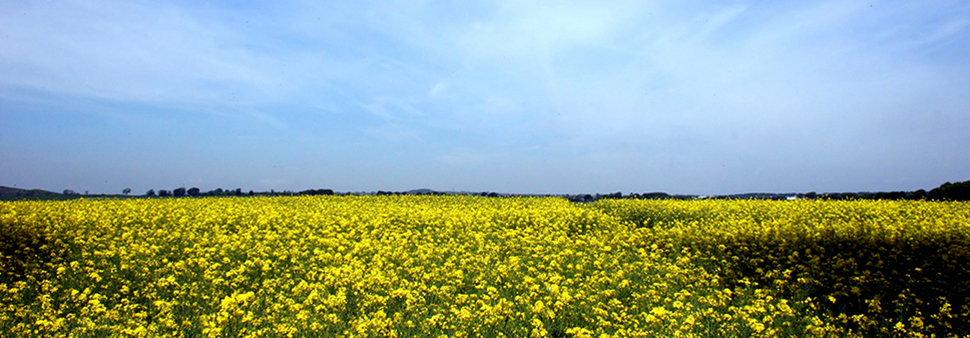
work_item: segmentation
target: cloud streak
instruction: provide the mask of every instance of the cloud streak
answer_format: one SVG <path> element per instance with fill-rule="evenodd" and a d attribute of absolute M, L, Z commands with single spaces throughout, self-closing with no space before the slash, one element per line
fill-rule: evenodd
<path fill-rule="evenodd" d="M 278 145 L 280 153 L 320 158 L 339 156 L 344 164 L 315 167 L 307 162 L 256 154 L 254 161 L 280 161 L 300 178 L 281 180 L 267 164 L 221 177 L 202 178 L 205 184 L 234 186 L 261 180 L 294 187 L 329 186 L 346 190 L 431 188 L 531 192 L 647 190 L 708 194 L 756 191 L 838 191 L 930 188 L 947 180 L 962 180 L 970 153 L 954 144 L 967 144 L 969 78 L 970 8 L 958 2 L 919 4 L 896 1 L 817 1 L 794 4 L 605 1 L 601 3 L 485 1 L 463 3 L 399 1 L 337 5 L 303 2 L 243 6 L 218 2 L 200 6 L 185 2 L 67 2 L 52 4 L 6 2 L 0 10 L 0 101 L 13 108 L 0 116 L 17 127 L 36 128 L 32 138 L 44 139 L 43 122 L 27 117 L 31 111 L 52 111 L 69 104 L 83 119 L 78 135 L 94 134 L 121 119 L 135 129 L 163 128 L 145 124 L 159 116 L 178 116 L 176 124 L 197 123 L 216 140 L 231 140 L 243 129 L 251 138 Z M 50 150 L 25 146 L 6 156 L 41 165 L 45 162 L 26 154 Z M 28 167 L 18 167 L 19 174 L 6 179 L 46 187 L 43 178 L 30 176 Z M 179 177 L 179 170 L 144 167 L 132 169 L 145 176 Z M 231 149 L 200 145 L 205 153 L 234 153 Z M 166 153 L 183 151 L 193 146 L 176 142 Z M 287 139 L 319 142 L 316 148 Z M 92 181 L 92 189 L 117 190 Z M 225 155 L 225 164 L 245 160 Z M 78 160 L 62 154 L 58 161 Z M 212 117 L 190 118 L 199 112 Z"/>

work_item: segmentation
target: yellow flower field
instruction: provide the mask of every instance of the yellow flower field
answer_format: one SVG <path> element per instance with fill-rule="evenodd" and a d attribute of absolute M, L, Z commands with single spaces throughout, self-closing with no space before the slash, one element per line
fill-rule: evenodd
<path fill-rule="evenodd" d="M 578 205 L 559 198 L 490 198 L 463 196 L 316 196 L 290 197 L 79 200 L 56 202 L 0 202 L 0 331 L 7 337 L 247 337 L 528 337 L 757 336 L 967 336 L 970 309 L 970 203 L 863 201 L 696 201 L 608 200 Z"/>

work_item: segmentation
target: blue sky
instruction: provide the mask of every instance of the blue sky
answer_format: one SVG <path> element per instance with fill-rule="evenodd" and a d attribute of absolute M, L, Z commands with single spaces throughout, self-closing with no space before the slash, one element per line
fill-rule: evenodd
<path fill-rule="evenodd" d="M 231 2 L 163 1 L 0 1 L 0 186 L 116 193 L 129 186 L 135 193 L 180 187 L 294 190 L 329 188 L 339 191 L 406 190 L 420 188 L 518 193 L 664 192 L 690 194 L 928 190 L 944 182 L 970 180 L 970 5 L 963 1 L 811 1 L 789 2 L 721 1 L 478 2 L 474 1 Z"/>

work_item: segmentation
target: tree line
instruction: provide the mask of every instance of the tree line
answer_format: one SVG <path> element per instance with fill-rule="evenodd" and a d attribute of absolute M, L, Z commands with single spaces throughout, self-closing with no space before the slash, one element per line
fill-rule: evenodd
<path fill-rule="evenodd" d="M 779 194 L 773 193 L 754 193 L 706 196 L 690 195 L 672 195 L 662 192 L 634 193 L 624 194 L 620 192 L 601 194 L 569 194 L 559 195 L 501 194 L 494 192 L 447 192 L 422 189 L 407 191 L 381 191 L 366 193 L 338 193 L 330 189 L 310 189 L 297 192 L 271 190 L 267 192 L 245 191 L 241 188 L 231 189 L 219 188 L 204 192 L 197 187 L 186 188 L 182 187 L 169 190 L 161 189 L 157 191 L 153 189 L 147 191 L 144 196 L 149 197 L 197 197 L 220 196 L 289 196 L 312 195 L 471 195 L 487 197 L 534 196 L 554 196 L 563 197 L 575 202 L 591 202 L 603 199 L 773 199 L 777 200 L 792 199 L 820 199 L 841 200 L 860 199 L 883 200 L 924 200 L 947 201 L 970 201 L 970 180 L 956 183 L 947 182 L 929 191 L 921 189 L 914 191 L 823 193 L 816 192 Z M 81 195 L 70 189 L 64 191 L 62 195 Z M 126 187 L 122 192 L 126 196 L 132 191 Z"/>
<path fill-rule="evenodd" d="M 198 197 L 221 196 L 285 196 L 308 195 L 334 195 L 334 191 L 330 189 L 311 189 L 298 192 L 286 191 L 282 191 L 278 192 L 274 190 L 267 192 L 258 192 L 251 190 L 245 192 L 240 187 L 233 190 L 219 188 L 209 191 L 203 192 L 197 187 L 187 188 L 181 187 L 170 190 L 161 189 L 156 192 L 153 188 L 149 190 L 144 195 L 148 197 Z M 130 192 L 130 189 L 125 189 Z"/>
<path fill-rule="evenodd" d="M 566 197 L 575 202 L 590 202 L 602 199 L 728 199 L 765 199 L 780 200 L 803 199 L 852 200 L 920 200 L 947 201 L 970 201 L 970 181 L 954 183 L 947 182 L 938 187 L 928 191 L 921 189 L 913 191 L 869 192 L 823 193 L 810 192 L 806 193 L 789 193 L 785 194 L 767 193 L 751 193 L 727 195 L 702 196 L 692 195 L 671 195 L 661 192 L 656 192 L 639 194 L 635 193 L 625 194 L 618 192 L 610 194 L 601 194 L 567 195 Z"/>

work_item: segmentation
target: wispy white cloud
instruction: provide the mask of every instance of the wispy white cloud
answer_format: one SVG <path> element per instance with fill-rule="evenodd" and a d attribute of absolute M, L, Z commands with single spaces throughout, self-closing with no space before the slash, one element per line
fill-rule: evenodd
<path fill-rule="evenodd" d="M 429 96 L 434 97 L 440 97 L 446 95 L 446 92 L 448 88 L 448 83 L 443 81 L 435 84 L 429 91 Z"/>
<path fill-rule="evenodd" d="M 149 101 L 182 99 L 187 100 L 202 100 L 225 99 L 212 88 L 198 82 L 220 80 L 226 82 L 257 78 L 245 65 L 229 61 L 232 51 L 219 48 L 219 41 L 230 41 L 234 39 L 232 32 L 204 24 L 203 19 L 169 6 L 149 7 L 133 3 L 120 3 L 96 5 L 77 2 L 65 2 L 54 6 L 37 3 L 6 3 L 4 12 L 22 14 L 6 16 L 5 21 L 11 31 L 17 26 L 19 34 L 6 36 L 4 44 L 15 46 L 2 54 L 8 75 L 4 77 L 6 85 L 27 86 L 51 91 L 120 100 Z"/>
<path fill-rule="evenodd" d="M 676 192 L 720 193 L 735 189 L 782 189 L 812 186 L 816 180 L 836 189 L 863 178 L 897 183 L 893 171 L 919 161 L 941 162 L 951 173 L 966 162 L 947 159 L 946 151 L 919 151 L 923 148 L 956 150 L 946 145 L 967 141 L 956 126 L 966 126 L 970 69 L 970 7 L 957 2 L 925 4 L 896 1 L 815 1 L 795 3 L 721 2 L 643 2 L 618 0 L 593 3 L 566 1 L 475 1 L 471 2 L 395 1 L 342 3 L 288 2 L 273 5 L 170 2 L 0 2 L 0 99 L 32 107 L 49 107 L 67 98 L 133 107 L 134 115 L 167 110 L 207 112 L 217 116 L 244 117 L 253 126 L 302 135 L 336 134 L 357 139 L 347 143 L 372 152 L 350 160 L 372 168 L 359 173 L 397 177 L 368 162 L 393 152 L 415 152 L 411 158 L 434 159 L 487 181 L 553 191 L 557 176 L 570 181 L 587 175 L 593 183 L 568 185 L 561 189 L 616 186 L 624 179 L 645 186 L 668 184 Z M 831 177 L 827 173 L 853 170 L 871 163 L 884 174 Z M 419 170 L 400 175 L 401 180 L 440 177 L 441 173 Z M 943 176 L 937 173 L 931 178 L 908 178 L 913 186 Z M 536 168 L 546 164 L 559 167 L 552 176 Z M 420 146 L 394 147 L 409 142 Z"/>

